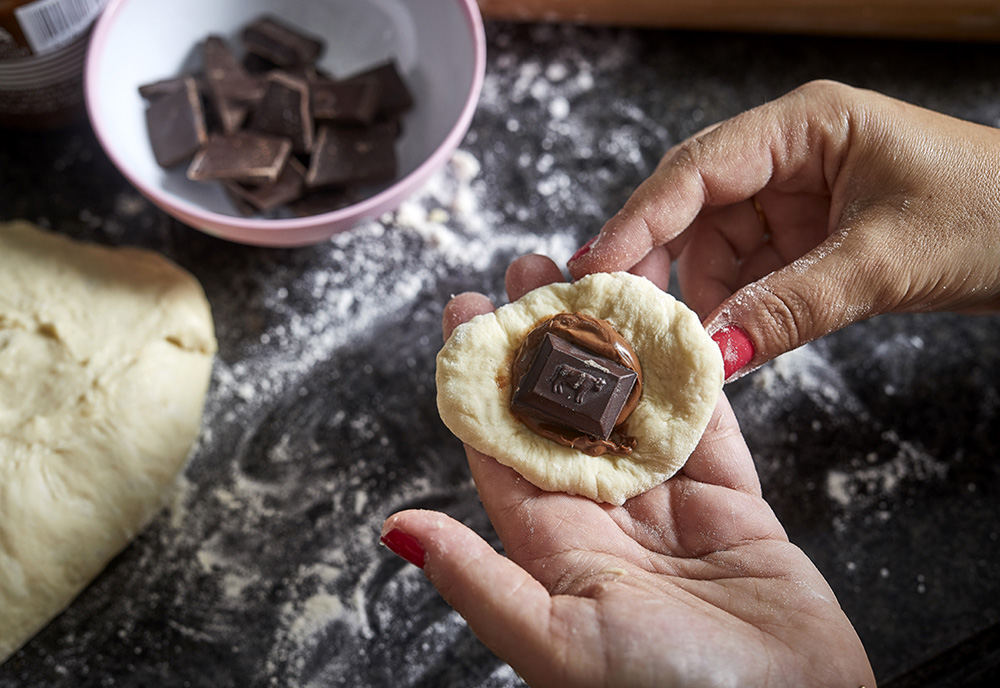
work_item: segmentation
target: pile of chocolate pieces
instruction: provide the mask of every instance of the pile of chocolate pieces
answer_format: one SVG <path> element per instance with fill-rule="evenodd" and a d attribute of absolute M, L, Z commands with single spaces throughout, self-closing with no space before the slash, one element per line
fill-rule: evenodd
<path fill-rule="evenodd" d="M 397 174 L 395 142 L 401 131 L 400 116 L 414 105 L 412 95 L 392 60 L 339 80 L 325 73 L 315 65 L 324 49 L 324 43 L 271 16 L 261 16 L 243 28 L 240 36 L 247 56 L 241 61 L 221 36 L 208 36 L 200 46 L 203 70 L 144 85 L 138 90 L 148 103 L 146 118 L 153 153 L 158 164 L 167 169 L 187 164 L 187 177 L 192 180 L 221 182 L 237 209 L 245 215 L 304 216 L 335 210 L 361 199 L 366 191 L 393 180 Z"/>

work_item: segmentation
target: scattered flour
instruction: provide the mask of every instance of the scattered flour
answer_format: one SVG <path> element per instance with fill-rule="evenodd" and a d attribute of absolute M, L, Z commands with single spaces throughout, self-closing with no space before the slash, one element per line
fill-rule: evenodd
<path fill-rule="evenodd" d="M 894 433 L 886 432 L 883 437 L 897 448 L 897 453 L 887 460 L 882 460 L 874 454 L 869 455 L 868 460 L 876 465 L 856 469 L 852 471 L 830 470 L 827 476 L 826 492 L 831 501 L 844 508 L 869 508 L 896 494 L 901 484 L 908 480 L 919 481 L 944 480 L 948 472 L 948 465 L 923 451 L 912 443 L 900 439 Z M 883 518 L 888 518 L 887 513 L 882 510 Z"/>
<path fill-rule="evenodd" d="M 850 390 L 839 371 L 819 351 L 815 343 L 805 345 L 782 355 L 755 373 L 751 383 L 761 392 L 760 398 L 764 404 L 772 406 L 781 405 L 788 396 L 781 391 L 788 389 L 803 395 L 820 409 L 832 415 L 846 411 L 861 420 L 867 420 L 870 416 L 868 409 Z M 756 409 L 763 417 L 777 414 L 776 409 L 767 407 Z"/>
<path fill-rule="evenodd" d="M 763 482 L 779 481 L 792 463 L 810 461 L 811 457 L 798 456 L 799 433 L 780 434 L 780 428 L 787 426 L 786 416 L 804 409 L 815 417 L 802 417 L 799 422 L 809 422 L 810 446 L 820 437 L 829 437 L 837 443 L 839 460 L 835 466 L 818 465 L 812 468 L 822 476 L 817 486 L 833 508 L 832 525 L 836 532 L 844 533 L 856 523 L 883 523 L 891 519 L 903 490 L 917 484 L 928 484 L 946 480 L 949 466 L 946 461 L 929 453 L 918 440 L 902 437 L 896 430 L 883 428 L 883 422 L 856 393 L 840 368 L 832 362 L 823 342 L 814 342 L 782 355 L 756 372 L 745 381 L 745 393 L 733 403 L 742 412 L 741 423 L 748 436 L 768 436 L 767 449 L 755 455 Z M 873 361 L 884 357 L 896 367 L 891 378 L 910 379 L 914 374 L 898 353 L 908 347 L 916 351 L 924 347 L 921 339 L 916 336 L 880 344 L 870 353 Z M 854 457 L 844 454 L 848 447 L 858 448 Z M 772 447 L 792 447 L 787 449 L 768 450 Z"/>

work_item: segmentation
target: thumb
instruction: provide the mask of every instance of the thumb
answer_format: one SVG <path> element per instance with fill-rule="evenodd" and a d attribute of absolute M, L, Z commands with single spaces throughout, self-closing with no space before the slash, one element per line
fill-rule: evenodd
<path fill-rule="evenodd" d="M 726 382 L 736 379 L 784 353 L 853 323 L 891 309 L 891 304 L 899 299 L 891 293 L 898 288 L 902 259 L 887 246 L 875 246 L 879 233 L 858 226 L 854 231 L 842 230 L 797 260 L 736 291 L 704 319 L 706 330 L 723 352 Z"/>
<path fill-rule="evenodd" d="M 393 514 L 383 525 L 381 542 L 408 561 L 422 567 L 427 577 L 446 601 L 462 616 L 479 639 L 495 653 L 518 670 L 533 663 L 531 658 L 549 645 L 550 640 L 540 630 L 548 628 L 552 599 L 544 587 L 521 567 L 498 553 L 474 531 L 443 513 L 423 510 L 409 510 Z"/>

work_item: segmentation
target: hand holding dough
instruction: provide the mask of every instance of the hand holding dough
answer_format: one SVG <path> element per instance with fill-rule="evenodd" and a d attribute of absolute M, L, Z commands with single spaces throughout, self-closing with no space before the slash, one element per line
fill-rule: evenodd
<path fill-rule="evenodd" d="M 45 232 L 25 222 L 0 223 L 0 663 L 61 611 L 145 525 L 160 508 L 166 489 L 181 468 L 198 433 L 216 345 L 210 309 L 199 283 L 189 274 L 155 253 L 134 249 L 114 249 L 85 244 Z"/>
<path fill-rule="evenodd" d="M 616 505 L 666 480 L 681 468 L 699 440 L 715 406 L 723 381 L 723 365 L 718 346 L 708 337 L 695 314 L 646 279 L 625 273 L 596 273 L 573 283 L 555 283 L 535 290 L 492 313 L 480 315 L 455 330 L 437 357 L 438 407 L 444 423 L 464 442 L 518 471 L 533 484 L 545 490 L 569 492 Z M 515 418 L 508 409 L 512 383 L 508 373 L 513 352 L 527 333 L 542 319 L 560 312 L 579 312 L 607 321 L 635 348 L 647 381 L 638 405 L 628 420 L 629 433 L 639 440 L 632 454 L 592 456 L 538 436 Z"/>

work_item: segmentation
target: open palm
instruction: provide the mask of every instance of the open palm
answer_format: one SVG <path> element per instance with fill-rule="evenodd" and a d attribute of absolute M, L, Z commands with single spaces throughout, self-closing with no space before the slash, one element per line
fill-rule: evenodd
<path fill-rule="evenodd" d="M 479 637 L 533 686 L 874 686 L 874 680 L 861 643 L 825 580 L 801 550 L 791 544 L 762 496 L 754 465 L 727 401 L 721 395 L 711 423 L 687 464 L 676 477 L 620 506 L 595 503 L 586 498 L 539 490 L 509 468 L 467 446 L 470 467 L 485 508 L 507 552 L 504 558 L 467 527 L 437 512 L 405 511 L 388 518 L 383 533 L 403 534 L 420 545 L 426 576 L 464 617 Z M 535 256 L 515 262 L 507 276 L 511 299 L 560 277 L 553 263 Z M 492 306 L 482 295 L 466 294 L 454 298 L 445 313 L 445 332 Z"/>

